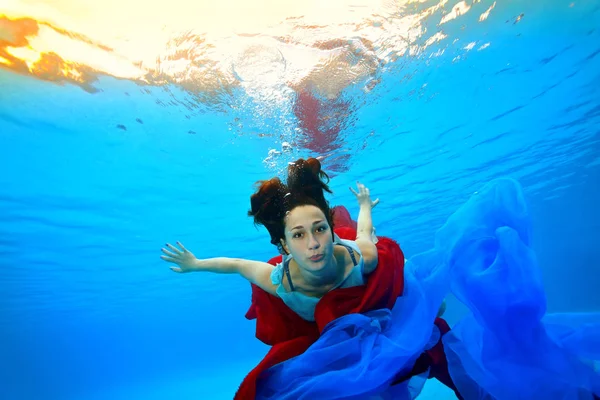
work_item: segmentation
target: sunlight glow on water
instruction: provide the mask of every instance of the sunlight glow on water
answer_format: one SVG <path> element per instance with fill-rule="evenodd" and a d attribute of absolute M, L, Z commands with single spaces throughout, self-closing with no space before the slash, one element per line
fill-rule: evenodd
<path fill-rule="evenodd" d="M 63 0 L 59 2 L 12 0 L 3 6 L 0 29 L 3 39 L 0 50 L 1 62 L 9 69 L 50 81 L 64 81 L 80 85 L 88 91 L 98 90 L 95 82 L 99 75 L 130 79 L 143 84 L 160 85 L 175 83 L 194 93 L 203 92 L 217 94 L 237 86 L 249 90 L 280 85 L 316 88 L 321 95 L 331 99 L 337 97 L 346 86 L 362 81 L 370 91 L 376 82 L 376 75 L 386 63 L 393 62 L 406 53 L 417 55 L 436 42 L 454 40 L 444 30 L 450 21 L 466 18 L 468 13 L 478 13 L 480 22 L 486 19 L 493 7 L 479 2 L 469 6 L 463 0 L 452 7 L 444 0 L 437 3 L 422 4 L 412 1 L 356 1 L 338 0 L 325 3 L 289 1 L 280 2 L 254 1 L 197 2 L 193 3 L 176 0 L 168 5 L 137 0 L 104 2 Z M 432 30 L 425 26 L 432 23 L 438 25 Z"/>

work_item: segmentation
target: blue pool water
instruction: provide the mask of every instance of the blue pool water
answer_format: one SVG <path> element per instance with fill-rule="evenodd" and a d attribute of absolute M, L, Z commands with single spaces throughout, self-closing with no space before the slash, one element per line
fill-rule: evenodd
<path fill-rule="evenodd" d="M 331 204 L 345 204 L 355 218 L 358 210 L 348 186 L 360 179 L 381 202 L 372 215 L 379 234 L 397 239 L 407 257 L 431 247 L 434 233 L 459 206 L 491 179 L 504 176 L 515 178 L 524 188 L 534 225 L 534 246 L 542 272 L 550 311 L 600 311 L 600 211 L 600 3 L 596 1 L 499 1 L 484 24 L 477 17 L 494 3 L 486 0 L 471 4 L 479 10 L 438 27 L 439 11 L 424 23 L 429 31 L 443 30 L 448 37 L 417 55 L 406 54 L 377 70 L 379 84 L 368 92 L 357 85 L 347 86 L 336 101 L 348 104 L 339 132 L 322 152 L 308 145 L 306 129 L 285 103 L 262 103 L 239 90 L 213 104 L 188 106 L 194 97 L 181 86 L 142 86 L 134 82 L 101 75 L 93 93 L 73 84 L 58 84 L 0 68 L 0 398 L 7 400 L 230 399 L 247 372 L 262 358 L 268 348 L 254 338 L 254 323 L 243 318 L 249 304 L 250 286 L 239 277 L 204 274 L 174 275 L 158 257 L 165 242 L 181 241 L 199 257 L 229 256 L 265 260 L 276 254 L 264 229 L 256 229 L 246 215 L 254 182 L 281 173 L 288 161 L 307 156 L 324 156 L 323 167 L 333 175 Z M 449 298 L 446 317 L 452 324 L 462 315 L 463 307 Z M 421 397 L 428 398 L 438 391 L 451 398 L 448 392 L 431 382 Z M 291 142 L 292 151 L 286 151 L 282 142 Z M 335 113 L 325 102 L 324 113 Z"/>

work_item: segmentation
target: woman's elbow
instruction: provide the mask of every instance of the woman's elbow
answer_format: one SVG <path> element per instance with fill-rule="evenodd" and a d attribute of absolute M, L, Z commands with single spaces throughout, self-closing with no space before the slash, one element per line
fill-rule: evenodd
<path fill-rule="evenodd" d="M 365 275 L 367 275 L 373 272 L 377 267 L 378 261 L 378 256 L 376 252 L 374 255 L 368 255 L 363 257 L 364 262 L 363 271 Z"/>

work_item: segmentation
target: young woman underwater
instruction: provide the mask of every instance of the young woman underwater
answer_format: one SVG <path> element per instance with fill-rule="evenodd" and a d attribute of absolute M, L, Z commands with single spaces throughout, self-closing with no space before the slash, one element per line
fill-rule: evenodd
<path fill-rule="evenodd" d="M 239 273 L 252 284 L 252 300 L 245 318 L 256 319 L 256 337 L 272 347 L 262 361 L 247 375 L 236 393 L 236 400 L 358 399 L 409 400 L 416 398 L 427 378 L 435 378 L 454 391 L 458 399 L 513 400 L 562 399 L 597 400 L 600 390 L 599 313 L 547 314 L 542 279 L 530 246 L 531 226 L 524 196 L 518 183 L 509 179 L 495 179 L 480 190 L 437 230 L 433 249 L 412 256 L 406 266 L 403 252 L 394 240 L 374 234 L 371 212 L 379 200 L 372 201 L 368 189 L 359 182 L 354 190 L 360 209 L 356 223 L 342 206 L 331 209 L 324 196 L 329 178 L 316 158 L 291 162 L 286 183 L 276 178 L 261 182 L 252 197 L 250 214 L 256 224 L 265 226 L 280 254 L 266 262 L 226 258 L 198 259 L 179 242 L 162 250 L 162 257 L 176 273 L 194 272 Z M 451 329 L 439 315 L 445 297 L 451 293 L 471 311 Z"/>
<path fill-rule="evenodd" d="M 377 267 L 378 259 L 371 212 L 380 200 L 371 201 L 369 189 L 357 181 L 357 190 L 350 188 L 356 197 L 360 208 L 357 224 L 357 232 L 354 240 L 343 240 L 334 233 L 334 214 L 324 196 L 324 191 L 331 192 L 327 184 L 329 178 L 316 158 L 307 160 L 300 159 L 289 165 L 287 185 L 277 178 L 260 182 L 257 192 L 252 195 L 249 215 L 254 217 L 254 223 L 265 226 L 270 233 L 271 241 L 285 257 L 282 263 L 274 266 L 266 262 L 224 257 L 205 259 L 198 259 L 178 241 L 177 247 L 168 244 L 161 257 L 164 261 L 175 264 L 171 269 L 179 273 L 194 272 L 237 273 L 270 294 L 280 298 L 294 311 L 307 321 L 314 321 L 314 310 L 319 298 L 333 289 L 363 285 L 369 274 Z"/>

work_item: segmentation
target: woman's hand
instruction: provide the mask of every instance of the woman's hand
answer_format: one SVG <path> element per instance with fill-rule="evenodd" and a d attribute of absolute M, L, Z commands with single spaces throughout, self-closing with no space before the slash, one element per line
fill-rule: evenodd
<path fill-rule="evenodd" d="M 350 189 L 357 198 L 359 206 L 370 206 L 371 209 L 375 207 L 379 203 L 379 199 L 374 200 L 376 201 L 371 201 L 369 189 L 364 186 L 364 185 L 357 181 L 358 192 L 356 192 L 351 186 Z"/>
<path fill-rule="evenodd" d="M 197 270 L 198 259 L 179 242 L 175 243 L 181 248 L 179 249 L 175 247 L 170 244 L 165 245 L 172 251 L 169 251 L 162 247 L 161 251 L 165 254 L 160 256 L 164 261 L 175 264 L 179 267 L 172 267 L 171 265 L 170 269 L 175 272 L 181 273 L 190 272 Z"/>

